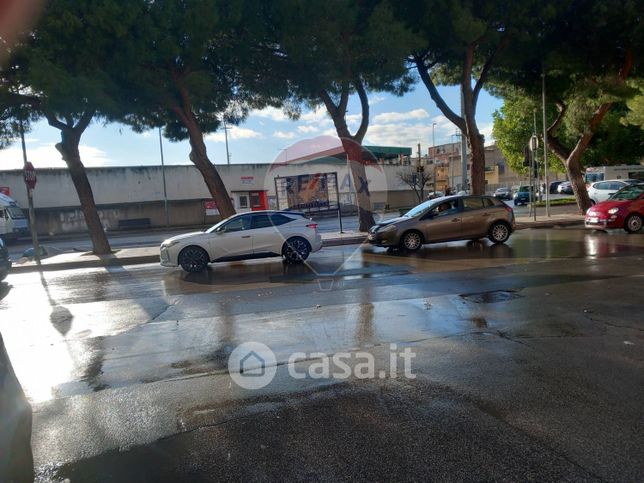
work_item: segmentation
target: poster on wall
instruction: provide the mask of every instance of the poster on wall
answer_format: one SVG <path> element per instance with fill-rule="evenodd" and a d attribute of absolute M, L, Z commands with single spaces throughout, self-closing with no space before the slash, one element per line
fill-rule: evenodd
<path fill-rule="evenodd" d="M 287 209 L 302 210 L 307 212 L 318 211 L 329 211 L 338 209 L 338 194 L 337 173 L 317 173 L 294 176 L 278 177 L 275 179 L 278 209 Z"/>
<path fill-rule="evenodd" d="M 206 216 L 218 216 L 220 213 L 217 207 L 216 201 L 214 200 L 205 200 L 204 203 L 204 207 Z"/>

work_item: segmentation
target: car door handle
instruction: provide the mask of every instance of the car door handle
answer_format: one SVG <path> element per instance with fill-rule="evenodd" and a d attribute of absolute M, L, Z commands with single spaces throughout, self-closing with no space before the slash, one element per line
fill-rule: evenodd
<path fill-rule="evenodd" d="M 457 222 L 462 221 L 458 218 L 455 218 L 450 221 L 454 222 Z"/>
<path fill-rule="evenodd" d="M 241 236 L 241 238 L 251 238 L 251 236 L 249 235 L 244 235 L 246 236 Z"/>

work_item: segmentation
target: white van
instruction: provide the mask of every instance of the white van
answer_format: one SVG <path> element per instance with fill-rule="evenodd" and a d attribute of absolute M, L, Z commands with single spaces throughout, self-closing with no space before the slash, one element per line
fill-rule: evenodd
<path fill-rule="evenodd" d="M 17 238 L 20 236 L 28 236 L 30 232 L 28 220 L 23 211 L 13 199 L 1 193 L 0 194 L 0 237 L 7 239 Z"/>

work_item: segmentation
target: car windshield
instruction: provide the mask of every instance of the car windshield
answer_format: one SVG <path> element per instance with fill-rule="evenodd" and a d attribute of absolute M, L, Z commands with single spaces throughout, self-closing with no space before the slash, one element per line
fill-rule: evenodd
<path fill-rule="evenodd" d="M 7 207 L 7 209 L 12 219 L 22 219 L 26 218 L 24 213 L 21 208 L 20 208 L 16 206 L 11 206 Z"/>
<path fill-rule="evenodd" d="M 616 193 L 609 199 L 613 200 L 635 200 L 644 193 L 644 184 L 640 184 L 638 185 L 634 185 L 626 186 Z"/>
<path fill-rule="evenodd" d="M 214 232 L 225 223 L 229 220 L 231 219 L 229 218 L 228 218 L 221 220 L 221 221 L 209 228 L 205 230 L 205 233 L 212 233 Z"/>
<path fill-rule="evenodd" d="M 437 198 L 430 201 L 427 201 L 413 208 L 403 215 L 403 217 L 408 217 L 410 218 L 420 216 L 430 211 L 440 203 L 441 198 Z"/>

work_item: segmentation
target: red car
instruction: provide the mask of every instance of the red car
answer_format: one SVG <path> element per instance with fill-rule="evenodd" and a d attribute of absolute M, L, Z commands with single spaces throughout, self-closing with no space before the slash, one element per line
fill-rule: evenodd
<path fill-rule="evenodd" d="M 630 233 L 636 233 L 641 231 L 644 217 L 644 183 L 640 183 L 627 186 L 618 191 L 606 201 L 598 203 L 589 209 L 585 216 L 585 227 L 595 229 L 617 229 L 622 228 Z"/>

